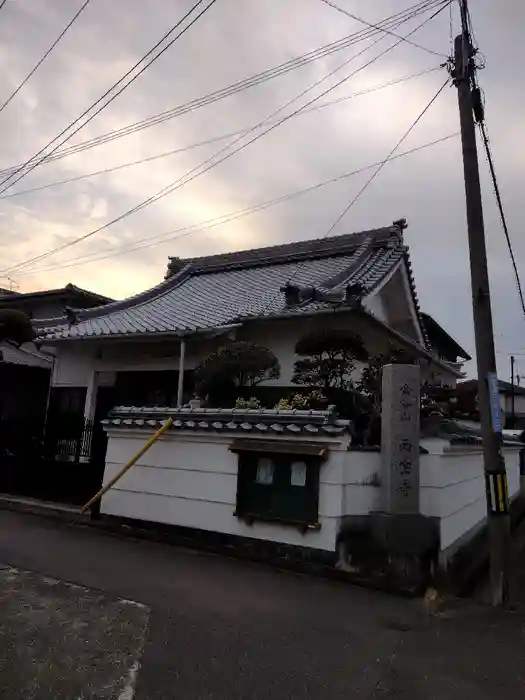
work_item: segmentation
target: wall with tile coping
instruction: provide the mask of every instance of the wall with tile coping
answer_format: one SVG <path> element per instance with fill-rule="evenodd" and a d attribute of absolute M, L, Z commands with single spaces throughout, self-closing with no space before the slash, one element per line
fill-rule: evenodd
<path fill-rule="evenodd" d="M 420 469 L 420 488 L 421 508 L 422 514 L 439 518 L 442 561 L 450 557 L 461 543 L 467 540 L 484 524 L 487 513 L 482 447 L 478 445 L 450 445 L 447 441 L 438 439 L 422 439 L 422 444 L 431 454 L 421 456 Z M 503 451 L 506 465 L 509 499 L 514 500 L 519 494 L 521 489 L 519 471 L 519 447 L 505 447 Z"/>
<path fill-rule="evenodd" d="M 101 510 L 104 514 L 194 528 L 334 552 L 343 517 L 362 516 L 380 508 L 381 491 L 377 481 L 381 468 L 381 453 L 349 450 L 349 436 L 321 437 L 316 441 L 330 444 L 329 457 L 320 469 L 319 515 L 320 530 L 302 533 L 296 528 L 280 524 L 256 522 L 251 526 L 234 516 L 237 488 L 237 455 L 228 450 L 237 433 L 211 433 L 198 430 L 170 432 L 141 457 L 138 462 L 102 499 Z M 484 524 L 486 508 L 482 453 L 479 446 L 451 446 L 447 440 L 432 439 L 421 441 L 430 454 L 422 454 L 420 460 L 420 501 L 422 514 L 439 519 L 442 563 Z M 127 460 L 143 445 L 149 434 L 147 430 L 111 427 L 107 430 L 109 438 L 104 483 L 113 477 Z M 505 455 L 510 499 L 514 499 L 520 491 L 519 448 L 505 448 Z M 293 440 L 292 435 L 285 438 L 271 438 Z"/>
<path fill-rule="evenodd" d="M 237 456 L 228 449 L 239 433 L 210 433 L 198 431 L 170 432 L 157 441 L 103 498 L 101 504 L 101 513 L 111 515 L 211 531 L 330 551 L 335 551 L 335 542 L 342 513 L 342 482 L 349 436 L 334 439 L 323 435 L 317 442 L 330 445 L 329 459 L 320 467 L 319 516 L 320 530 L 309 530 L 303 535 L 296 527 L 270 523 L 256 522 L 250 526 L 235 516 L 237 485 Z M 106 484 L 141 447 L 149 436 L 146 430 L 110 428 L 104 480 Z M 289 435 L 284 438 L 275 437 L 276 442 L 283 438 L 288 442 L 295 439 Z M 295 438 L 304 442 L 305 435 Z"/>

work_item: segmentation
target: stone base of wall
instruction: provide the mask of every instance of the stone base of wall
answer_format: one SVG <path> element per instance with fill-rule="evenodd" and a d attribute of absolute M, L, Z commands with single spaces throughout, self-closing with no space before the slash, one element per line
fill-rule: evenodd
<path fill-rule="evenodd" d="M 418 595 L 425 591 L 432 579 L 435 568 L 439 543 L 439 525 L 434 519 L 419 515 L 394 516 L 384 513 L 377 512 L 363 518 L 345 518 L 338 539 L 338 561 L 336 566 L 342 571 L 358 576 L 370 585 L 384 587 L 411 595 Z"/>

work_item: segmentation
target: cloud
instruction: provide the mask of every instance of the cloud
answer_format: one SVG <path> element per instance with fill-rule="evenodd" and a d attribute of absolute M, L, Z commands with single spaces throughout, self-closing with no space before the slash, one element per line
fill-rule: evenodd
<path fill-rule="evenodd" d="M 383 159 L 447 77 L 443 70 L 292 119 L 168 197 L 44 262 L 46 267 L 92 253 L 109 253 L 116 246 L 214 218 L 293 191 Z M 75 144 L 197 98 L 364 27 L 316 0 L 269 0 L 248 3 L 220 0 L 163 57 L 72 140 Z M 469 350 L 474 351 L 460 143 L 455 139 L 388 164 L 333 232 L 343 232 L 384 225 L 404 215 L 410 224 L 407 232 L 421 304 Z M 22 162 L 43 146 L 111 85 L 191 6 L 189 0 L 163 1 L 114 0 L 91 3 L 31 80 L 0 115 L 3 138 L 0 168 Z M 169 254 L 189 256 L 322 236 L 370 176 L 367 172 L 244 218 L 133 253 L 85 265 L 15 276 L 25 291 L 72 282 L 115 297 L 126 296 L 161 280 Z M 221 142 L 59 187 L 0 200 L 0 253 L 3 269 L 97 228 L 184 175 L 228 143 Z M 12 190 L 38 186 L 158 154 L 256 124 L 363 48 L 359 45 L 163 124 L 36 169 Z M 479 76 L 486 98 L 488 124 L 519 266 L 525 258 L 525 240 L 520 236 L 525 158 L 519 145 L 525 113 L 525 99 L 508 68 L 524 63 L 525 49 L 519 33 L 525 17 L 525 7 L 520 0 L 479 0 L 472 9 L 476 38 L 488 66 Z M 58 35 L 80 5 L 63 0 L 44 5 L 27 0 L 6 3 L 0 25 L 0 95 L 8 96 Z M 497 343 L 503 376 L 507 375 L 505 354 L 524 348 L 523 320 L 485 165 L 482 161 L 487 237 Z M 326 99 L 340 97 L 440 64 L 440 58 L 403 44 L 335 90 Z M 459 130 L 455 90 L 447 89 L 405 142 L 404 150 Z M 446 55 L 450 50 L 450 17 L 446 11 L 413 37 L 423 44 Z M 370 4 L 345 0 L 345 7 L 371 22 L 406 8 L 406 3 L 380 0 Z M 395 40 L 388 38 L 339 72 L 340 77 L 363 64 Z M 311 93 L 315 95 L 338 80 L 336 75 Z M 452 34 L 459 27 L 454 7 Z M 308 102 L 307 94 L 296 105 Z"/>

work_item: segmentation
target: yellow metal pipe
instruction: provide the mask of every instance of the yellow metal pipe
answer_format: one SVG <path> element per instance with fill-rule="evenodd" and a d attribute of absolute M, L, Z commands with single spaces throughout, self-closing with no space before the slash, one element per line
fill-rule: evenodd
<path fill-rule="evenodd" d="M 126 464 L 116 475 L 93 496 L 82 508 L 82 513 L 84 513 L 101 498 L 136 462 L 152 445 L 173 423 L 171 416 Z"/>

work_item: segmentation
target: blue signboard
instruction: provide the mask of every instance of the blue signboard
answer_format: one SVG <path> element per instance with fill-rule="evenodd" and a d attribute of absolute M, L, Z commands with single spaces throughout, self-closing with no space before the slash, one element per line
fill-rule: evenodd
<path fill-rule="evenodd" d="M 502 433 L 501 412 L 498 380 L 496 373 L 489 373 L 487 377 L 488 388 L 491 414 L 492 426 L 495 433 Z"/>

